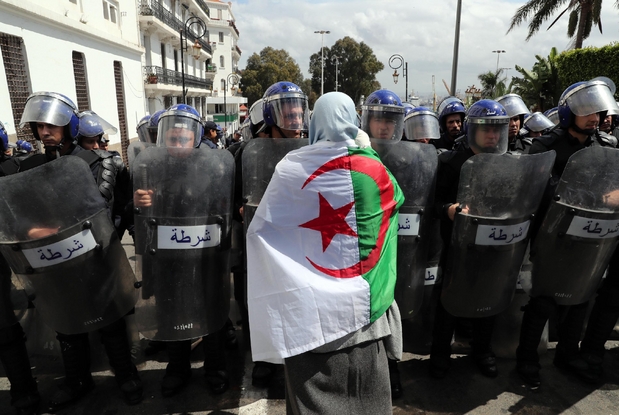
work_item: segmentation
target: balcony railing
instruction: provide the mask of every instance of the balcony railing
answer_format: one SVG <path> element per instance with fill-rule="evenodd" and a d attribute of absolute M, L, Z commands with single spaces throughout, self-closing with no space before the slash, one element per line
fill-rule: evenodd
<path fill-rule="evenodd" d="M 156 66 L 144 66 L 143 69 L 146 84 L 161 84 L 182 86 L 182 73 L 180 72 Z M 197 88 L 211 90 L 213 86 L 213 81 L 208 80 L 191 75 L 185 74 L 185 87 Z"/>
<path fill-rule="evenodd" d="M 164 8 L 162 3 L 156 0 L 140 0 L 139 13 L 144 16 L 151 16 L 155 17 L 167 25 L 175 31 L 179 32 L 185 28 L 185 24 L 171 12 Z M 189 29 L 186 33 L 186 38 L 192 42 L 197 41 L 202 47 L 203 50 L 209 54 L 212 54 L 211 46 L 207 39 L 209 39 L 208 29 L 202 38 L 198 39 L 193 31 Z"/>
<path fill-rule="evenodd" d="M 235 31 L 238 37 L 240 34 L 238 28 L 236 26 L 234 21 L 230 20 L 229 21 L 228 20 L 229 26 L 233 27 L 233 28 Z"/>
<path fill-rule="evenodd" d="M 199 6 L 206 14 L 206 15 L 210 17 L 210 10 L 209 8 L 203 0 L 196 0 L 196 2 Z"/>
<path fill-rule="evenodd" d="M 232 51 L 236 51 L 240 56 L 242 54 L 241 49 L 237 46 L 239 45 L 233 45 L 231 48 Z"/>

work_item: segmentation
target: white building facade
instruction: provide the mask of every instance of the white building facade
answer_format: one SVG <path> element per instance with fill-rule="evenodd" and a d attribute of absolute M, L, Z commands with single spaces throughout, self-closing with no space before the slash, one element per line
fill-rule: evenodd
<path fill-rule="evenodd" d="M 231 131 L 239 126 L 239 105 L 247 102 L 246 98 L 236 96 L 236 88 L 231 84 L 227 89 L 224 97 L 221 81 L 233 67 L 235 72 L 240 54 L 237 44 L 238 38 L 238 31 L 235 26 L 230 4 L 217 1 L 195 0 L 139 0 L 139 25 L 145 52 L 143 60 L 143 73 L 147 103 L 146 109 L 150 114 L 174 104 L 183 102 L 196 108 L 204 120 L 212 120 Z M 182 78 L 185 77 L 185 94 L 183 98 Z M 185 48 L 181 47 L 181 35 Z M 203 27 L 199 21 L 205 22 Z"/>
<path fill-rule="evenodd" d="M 240 73 L 238 69 L 238 63 L 241 57 L 241 50 L 238 46 L 239 32 L 235 22 L 235 18 L 232 12 L 230 3 L 217 0 L 207 0 L 206 3 L 211 10 L 210 37 L 213 58 L 212 63 L 218 67 L 213 80 L 213 94 L 207 98 L 208 117 L 231 133 L 240 127 L 244 113 L 240 111 L 240 107 L 247 102 L 247 98 L 243 97 L 238 87 L 240 80 Z"/>
<path fill-rule="evenodd" d="M 183 101 L 195 107 L 205 120 L 213 120 L 230 132 L 240 127 L 240 106 L 247 102 L 237 89 L 240 78 L 237 67 L 241 52 L 237 44 L 239 35 L 229 3 L 205 0 L 0 0 L 0 47 L 2 59 L 0 63 L 0 119 L 7 129 L 11 140 L 24 139 L 34 142 L 28 126 L 22 130 L 18 127 L 27 97 L 36 91 L 51 91 L 64 94 L 75 102 L 80 111 L 90 109 L 118 128 L 118 133 L 110 136 L 110 149 L 121 151 L 126 162 L 125 151 L 130 141 L 137 138 L 136 125 L 142 117 Z M 183 77 L 186 91 L 183 95 Z"/>
<path fill-rule="evenodd" d="M 91 109 L 118 128 L 118 133 L 109 137 L 112 149 L 126 148 L 130 140 L 136 136 L 136 123 L 145 113 L 145 98 L 142 73 L 142 63 L 143 49 L 140 45 L 137 17 L 136 0 L 0 0 L 0 45 L 2 60 L 0 67 L 0 119 L 7 129 L 11 139 L 33 139 L 28 127 L 22 130 L 18 127 L 27 97 L 33 92 L 50 91 L 62 93 L 74 101 L 80 110 Z"/>

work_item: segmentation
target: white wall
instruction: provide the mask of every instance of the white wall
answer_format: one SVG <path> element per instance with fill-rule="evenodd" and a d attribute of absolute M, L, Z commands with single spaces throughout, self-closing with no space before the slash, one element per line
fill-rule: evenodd
<path fill-rule="evenodd" d="M 46 0 L 30 1 L 22 0 L 19 7 L 13 4 L 4 5 L 0 2 L 0 31 L 23 38 L 26 59 L 32 91 L 52 91 L 65 94 L 77 103 L 72 60 L 72 51 L 84 53 L 91 108 L 114 126 L 119 127 L 117 108 L 113 61 L 122 61 L 127 125 L 130 139 L 137 136 L 135 131 L 137 122 L 145 113 L 145 102 L 141 63 L 142 48 L 138 46 L 138 37 L 135 0 L 120 1 L 119 16 L 122 11 L 128 12 L 118 29 L 108 27 L 108 22 L 101 18 L 96 18 L 97 12 L 102 16 L 101 1 L 77 0 L 83 4 L 86 12 L 90 10 L 87 6 L 99 6 L 93 8 L 86 24 L 72 18 L 72 14 L 78 15 L 79 7 L 69 11 L 65 17 L 63 11 L 71 8 L 72 3 L 66 0 L 61 3 Z M 15 134 L 14 125 L 20 120 L 13 120 L 6 78 L 3 65 L 0 69 L 0 120 L 4 121 L 10 134 Z M 120 142 L 120 133 L 110 137 L 112 144 Z M 18 3 L 11 0 L 2 0 L 6 3 Z M 56 8 L 55 12 L 45 8 Z"/>

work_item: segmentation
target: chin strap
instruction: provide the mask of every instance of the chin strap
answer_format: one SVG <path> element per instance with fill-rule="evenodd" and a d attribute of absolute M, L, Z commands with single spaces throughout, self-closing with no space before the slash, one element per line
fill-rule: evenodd
<path fill-rule="evenodd" d="M 573 130 L 581 134 L 585 134 L 589 136 L 593 134 L 597 131 L 597 128 L 589 129 L 582 129 L 578 127 L 574 122 L 571 127 Z"/>
<path fill-rule="evenodd" d="M 70 141 L 64 138 L 63 138 L 60 143 L 56 146 L 46 146 L 44 147 L 45 153 L 48 159 L 49 160 L 53 160 L 61 157 L 61 154 L 60 154 L 63 149 L 65 145 L 65 141 Z M 70 143 L 73 144 L 73 142 Z"/>

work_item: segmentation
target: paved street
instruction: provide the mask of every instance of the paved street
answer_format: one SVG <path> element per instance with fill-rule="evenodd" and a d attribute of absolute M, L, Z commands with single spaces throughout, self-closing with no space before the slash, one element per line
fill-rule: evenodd
<path fill-rule="evenodd" d="M 478 374 L 470 358 L 465 355 L 457 355 L 447 378 L 438 381 L 427 376 L 428 361 L 425 355 L 406 354 L 400 368 L 405 397 L 394 401 L 393 414 L 615 414 L 619 412 L 619 341 L 608 342 L 608 347 L 614 348 L 606 355 L 605 382 L 600 385 L 586 385 L 569 375 L 565 375 L 552 365 L 555 343 L 550 343 L 548 352 L 542 358 L 542 387 L 537 391 L 531 391 L 523 387 L 514 371 L 515 361 L 508 359 L 498 359 L 499 375 L 498 379 L 489 379 Z M 192 351 L 193 375 L 191 382 L 178 396 L 163 399 L 160 392 L 160 382 L 165 370 L 166 352 L 161 352 L 146 361 L 139 350 L 147 345 L 146 340 L 135 339 L 134 349 L 145 391 L 143 403 L 133 407 L 125 407 L 112 374 L 108 369 L 103 350 L 95 335 L 90 336 L 93 352 L 93 369 L 96 387 L 90 394 L 72 408 L 59 412 L 61 414 L 99 415 L 160 414 L 285 414 L 283 369 L 279 373 L 269 389 L 251 387 L 251 363 L 246 339 L 241 328 L 237 326 L 239 349 L 228 351 L 231 386 L 223 395 L 214 396 L 207 390 L 201 369 L 203 358 L 201 346 Z M 35 335 L 35 345 L 29 343 L 29 348 L 36 349 L 31 361 L 44 401 L 51 396 L 62 375 L 62 365 L 57 348 L 53 343 L 53 334 L 46 333 L 36 325 L 25 329 Z M 0 414 L 11 414 L 8 379 L 0 376 Z M 130 259 L 134 258 L 130 239 L 124 238 L 124 243 Z"/>

